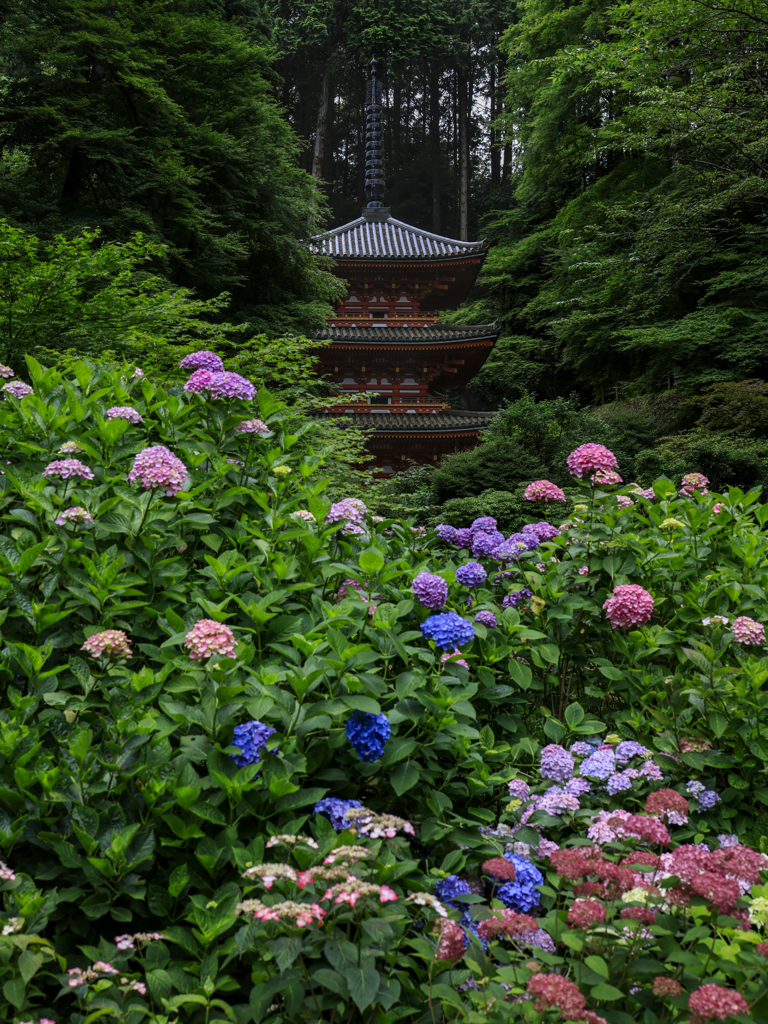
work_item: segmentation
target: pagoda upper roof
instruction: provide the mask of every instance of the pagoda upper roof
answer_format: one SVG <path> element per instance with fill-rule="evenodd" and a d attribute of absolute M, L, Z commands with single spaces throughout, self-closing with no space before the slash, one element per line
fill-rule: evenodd
<path fill-rule="evenodd" d="M 321 235 L 313 236 L 311 241 L 313 250 L 338 259 L 353 260 L 417 261 L 484 255 L 488 247 L 487 240 L 470 242 L 450 238 L 413 227 L 390 216 L 383 218 L 362 216 L 357 219 Z"/>
<path fill-rule="evenodd" d="M 335 342 L 357 344 L 374 344 L 403 345 L 418 347 L 427 344 L 454 343 L 484 339 L 496 339 L 499 333 L 498 323 L 483 325 L 453 325 L 437 324 L 425 326 L 406 326 L 390 327 L 381 322 L 369 323 L 364 325 L 339 327 L 329 326 L 313 336 L 318 340 L 330 339 Z"/>

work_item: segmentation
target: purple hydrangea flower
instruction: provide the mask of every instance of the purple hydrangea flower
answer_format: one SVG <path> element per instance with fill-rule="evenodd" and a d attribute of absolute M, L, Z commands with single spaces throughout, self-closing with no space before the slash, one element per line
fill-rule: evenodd
<path fill-rule="evenodd" d="M 440 524 L 435 527 L 435 534 L 442 540 L 450 544 L 455 545 L 457 536 L 457 532 L 456 528 L 448 524 Z"/>
<path fill-rule="evenodd" d="M 207 392 L 212 399 L 227 399 L 236 398 L 249 401 L 256 397 L 256 388 L 250 381 L 236 373 L 224 371 L 214 372 L 204 369 L 199 369 L 192 374 L 184 385 L 184 390 L 192 393 L 203 394 Z"/>
<path fill-rule="evenodd" d="M 736 834 L 718 834 L 717 838 L 721 848 L 727 848 L 739 845 L 740 841 Z"/>
<path fill-rule="evenodd" d="M 522 554 L 523 554 L 529 549 L 524 541 L 516 539 L 514 534 L 510 539 L 505 541 L 494 548 L 492 552 L 492 557 L 497 561 L 518 561 Z"/>
<path fill-rule="evenodd" d="M 503 535 L 498 531 L 487 532 L 485 531 L 479 531 L 473 537 L 471 543 L 471 550 L 473 555 L 477 556 L 490 556 L 493 550 L 503 543 L 504 539 Z"/>
<path fill-rule="evenodd" d="M 15 372 L 9 367 L 3 364 L 0 364 L 0 378 L 11 378 L 15 376 Z"/>
<path fill-rule="evenodd" d="M 11 395 L 19 400 L 34 393 L 34 389 L 30 385 L 20 381 L 10 381 L 2 386 L 2 390 Z"/>
<path fill-rule="evenodd" d="M 652 760 L 648 758 L 641 766 L 639 770 L 642 775 L 652 780 L 659 781 L 664 781 L 664 776 L 658 765 Z"/>
<path fill-rule="evenodd" d="M 543 874 L 526 858 L 513 854 L 505 854 L 505 858 L 514 865 L 516 873 L 516 879 L 496 888 L 494 895 L 506 906 L 520 913 L 527 913 L 540 903 L 540 894 L 536 887 L 544 884 Z"/>
<path fill-rule="evenodd" d="M 448 597 L 448 584 L 442 577 L 424 572 L 415 577 L 412 584 L 413 592 L 423 607 L 436 611 L 444 606 Z"/>
<path fill-rule="evenodd" d="M 224 370 L 224 364 L 220 357 L 210 350 L 202 350 L 185 355 L 178 366 L 183 369 L 194 370 L 202 369 L 212 372 L 219 372 Z"/>
<path fill-rule="evenodd" d="M 594 752 L 594 748 L 588 743 L 584 741 L 575 741 L 570 748 L 570 752 L 575 756 L 581 757 L 590 755 Z"/>
<path fill-rule="evenodd" d="M 492 612 L 488 610 L 481 610 L 476 613 L 474 620 L 475 622 L 479 622 L 487 628 L 492 628 L 498 626 L 498 621 L 496 615 Z"/>
<path fill-rule="evenodd" d="M 472 542 L 472 536 L 469 528 L 461 528 L 457 530 L 455 543 L 457 548 L 461 549 L 470 547 Z"/>
<path fill-rule="evenodd" d="M 713 790 L 707 790 L 701 782 L 692 780 L 687 783 L 686 789 L 689 794 L 698 800 L 698 804 L 697 811 L 699 812 L 712 809 L 721 798 L 717 792 Z"/>
<path fill-rule="evenodd" d="M 453 907 L 459 907 L 462 905 L 456 902 L 456 896 L 471 895 L 472 893 L 469 884 L 453 873 L 442 880 L 435 881 L 436 894 L 439 900 L 446 905 Z"/>
<path fill-rule="evenodd" d="M 65 459 L 63 460 L 56 460 L 48 464 L 42 474 L 51 477 L 58 477 L 64 480 L 67 480 L 73 477 L 79 477 L 86 480 L 92 480 L 94 477 L 93 471 L 78 459 Z"/>
<path fill-rule="evenodd" d="M 615 756 L 613 748 L 600 748 L 593 753 L 580 764 L 579 771 L 582 776 L 592 776 L 604 781 L 611 775 L 615 773 Z"/>
<path fill-rule="evenodd" d="M 56 525 L 63 526 L 69 523 L 86 527 L 93 525 L 94 520 L 90 512 L 83 507 L 79 506 L 74 506 L 63 510 L 54 521 Z"/>
<path fill-rule="evenodd" d="M 539 539 L 537 535 L 529 531 L 530 532 L 521 532 L 513 533 L 507 538 L 507 542 L 519 542 L 525 544 L 527 550 L 529 551 L 536 550 L 539 545 Z"/>
<path fill-rule="evenodd" d="M 237 433 L 250 434 L 256 434 L 265 435 L 270 433 L 270 429 L 266 423 L 259 419 L 248 419 L 240 422 L 236 428 Z"/>
<path fill-rule="evenodd" d="M 580 797 L 587 794 L 591 791 L 591 785 L 587 779 L 577 777 L 567 781 L 564 787 L 565 791 L 575 796 Z"/>
<path fill-rule="evenodd" d="M 187 470 L 182 461 L 173 455 L 172 451 L 161 445 L 154 445 L 144 449 L 135 456 L 132 468 L 128 476 L 128 481 L 132 483 L 138 482 L 147 490 L 159 487 L 164 488 L 167 496 L 173 496 L 183 489 L 187 476 Z"/>
<path fill-rule="evenodd" d="M 530 798 L 530 787 L 523 779 L 514 779 L 508 782 L 508 788 L 511 798 L 520 800 L 524 802 Z"/>
<path fill-rule="evenodd" d="M 535 535 L 540 543 L 550 540 L 562 534 L 559 528 L 545 521 L 541 521 L 535 524 L 528 524 L 522 527 L 523 534 L 531 534 Z"/>
<path fill-rule="evenodd" d="M 326 523 L 333 523 L 343 521 L 348 521 L 359 524 L 363 522 L 367 508 L 365 504 L 362 500 L 353 498 L 346 498 L 332 505 L 326 517 Z"/>
<path fill-rule="evenodd" d="M 428 640 L 433 640 L 438 648 L 451 651 L 471 642 L 475 634 L 475 629 L 473 624 L 451 611 L 446 613 L 430 616 L 421 625 L 422 635 Z"/>
<path fill-rule="evenodd" d="M 623 764 L 635 756 L 646 756 L 651 752 L 636 740 L 621 741 L 615 748 L 615 755 L 617 763 Z"/>
<path fill-rule="evenodd" d="M 493 532 L 497 530 L 497 522 L 495 518 L 488 516 L 476 518 L 470 526 L 470 533 L 473 539 L 478 532 Z"/>
<path fill-rule="evenodd" d="M 360 711 L 354 710 L 347 720 L 347 725 L 344 731 L 355 752 L 360 759 L 368 764 L 384 756 L 384 746 L 392 733 L 392 729 L 385 715 L 375 715 L 368 711 Z"/>
<path fill-rule="evenodd" d="M 532 592 L 527 588 L 523 588 L 519 591 L 514 591 L 508 594 L 503 598 L 502 605 L 506 608 L 508 607 L 515 608 L 525 600 L 533 596 Z"/>
<path fill-rule="evenodd" d="M 535 810 L 544 812 L 551 815 L 558 816 L 568 811 L 576 811 L 580 809 L 580 803 L 578 797 L 555 785 L 535 800 Z"/>
<path fill-rule="evenodd" d="M 561 746 L 557 744 L 549 744 L 542 749 L 540 773 L 542 777 L 554 780 L 558 782 L 565 782 L 573 776 L 575 764 L 573 756 Z"/>
<path fill-rule="evenodd" d="M 521 945 L 533 946 L 549 953 L 554 953 L 556 947 L 553 939 L 544 929 L 540 928 L 533 932 L 528 932 L 520 933 L 517 937 L 517 942 Z"/>
<path fill-rule="evenodd" d="M 466 587 L 476 587 L 484 583 L 487 577 L 486 570 L 477 561 L 468 561 L 456 569 L 455 577 L 457 582 Z"/>
<path fill-rule="evenodd" d="M 267 739 L 275 733 L 275 729 L 257 720 L 251 721 L 235 726 L 231 746 L 240 747 L 241 755 L 230 755 L 238 767 L 242 768 L 260 761 L 261 751 L 266 748 Z"/>
<path fill-rule="evenodd" d="M 625 771 L 609 776 L 606 787 L 609 794 L 614 795 L 624 790 L 631 789 L 633 781 L 633 775 L 629 771 Z"/>
<path fill-rule="evenodd" d="M 360 808 L 363 806 L 360 801 L 354 799 L 344 800 L 333 797 L 325 797 L 315 804 L 313 812 L 315 815 L 321 814 L 329 819 L 335 831 L 339 831 L 352 826 L 345 820 L 346 812 L 351 809 Z"/>
<path fill-rule="evenodd" d="M 107 411 L 107 419 L 123 419 L 135 425 L 144 422 L 143 418 L 139 412 L 131 407 L 127 406 L 110 407 Z"/>

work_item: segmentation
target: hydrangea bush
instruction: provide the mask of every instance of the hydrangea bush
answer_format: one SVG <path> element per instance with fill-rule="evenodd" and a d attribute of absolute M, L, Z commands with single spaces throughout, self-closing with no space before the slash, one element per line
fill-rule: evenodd
<path fill-rule="evenodd" d="M 492 516 L 428 531 L 372 514 L 360 498 L 328 493 L 310 424 L 205 353 L 184 362 L 193 385 L 165 392 L 148 373 L 77 363 L 70 378 L 28 360 L 29 390 L 0 401 L 2 629 L 0 719 L 0 1013 L 9 1022 L 116 1020 L 209 1024 L 214 1021 L 581 1021 L 767 1020 L 768 697 L 765 643 L 768 510 L 756 492 L 716 494 L 694 479 L 679 492 L 663 478 L 646 491 L 622 482 L 612 452 L 583 445 L 569 462 L 584 501 L 562 522 L 562 499 L 542 480 L 530 491 L 530 523 L 506 537 Z"/>

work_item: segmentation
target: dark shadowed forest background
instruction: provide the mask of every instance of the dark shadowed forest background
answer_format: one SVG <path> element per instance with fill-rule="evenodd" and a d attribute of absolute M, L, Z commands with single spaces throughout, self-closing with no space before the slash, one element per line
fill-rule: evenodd
<path fill-rule="evenodd" d="M 93 0 L 3 0 L 0 4 L 0 205 L 6 224 L 0 265 L 5 281 L 2 313 L 6 337 L 57 349 L 141 344 L 141 324 L 124 328 L 100 313 L 86 331 L 76 316 L 39 320 L 36 289 L 17 274 L 23 243 L 30 267 L 62 258 L 46 248 L 57 235 L 71 241 L 96 233 L 76 258 L 82 295 L 92 299 L 98 277 L 86 273 L 95 248 L 135 246 L 125 279 L 144 282 L 166 314 L 188 301 L 233 352 L 257 339 L 305 336 L 321 325 L 339 285 L 306 245 L 310 235 L 356 217 L 364 198 L 364 87 L 373 55 L 385 87 L 386 202 L 400 220 L 453 237 L 490 239 L 489 258 L 467 303 L 447 319 L 501 323 L 501 340 L 471 388 L 470 401 L 487 409 L 538 401 L 601 409 L 602 429 L 621 431 L 628 454 L 659 450 L 659 438 L 673 438 L 661 464 L 715 432 L 722 451 L 751 451 L 759 464 L 768 421 L 767 354 L 768 81 L 764 70 L 768 6 L 763 0 L 655 0 L 639 5 L 597 0 L 376 0 L 127 0 L 116 5 Z M 757 468 L 738 480 L 755 483 Z"/>

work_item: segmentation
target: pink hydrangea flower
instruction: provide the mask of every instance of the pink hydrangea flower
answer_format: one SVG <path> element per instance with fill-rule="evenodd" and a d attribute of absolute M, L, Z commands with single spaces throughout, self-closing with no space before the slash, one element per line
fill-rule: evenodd
<path fill-rule="evenodd" d="M 747 616 L 740 616 L 733 621 L 732 630 L 736 641 L 745 645 L 757 645 L 765 643 L 765 633 L 764 626 Z"/>
<path fill-rule="evenodd" d="M 144 371 L 139 367 L 135 367 L 134 371 L 129 380 L 135 380 L 140 379 L 145 376 Z"/>
<path fill-rule="evenodd" d="M 15 372 L 9 367 L 3 364 L 0 364 L 0 378 L 11 378 L 15 376 Z"/>
<path fill-rule="evenodd" d="M 79 460 L 75 459 L 65 459 L 52 461 L 43 471 L 43 475 L 51 477 L 58 477 L 64 480 L 67 480 L 73 477 L 79 477 L 86 480 L 92 480 L 94 475 L 91 469 Z"/>
<path fill-rule="evenodd" d="M 34 393 L 33 388 L 29 385 L 21 381 L 12 381 L 2 386 L 2 390 L 16 398 L 21 399 Z"/>
<path fill-rule="evenodd" d="M 144 449 L 136 455 L 127 480 L 132 483 L 139 482 L 144 489 L 164 488 L 167 496 L 173 496 L 182 490 L 187 478 L 187 470 L 183 463 L 167 448 L 161 445 L 154 445 Z"/>
<path fill-rule="evenodd" d="M 259 419 L 249 419 L 241 422 L 236 428 L 237 432 L 248 434 L 254 433 L 266 435 L 270 432 L 270 428 L 264 422 Z"/>
<path fill-rule="evenodd" d="M 707 487 L 709 480 L 703 474 L 696 472 L 687 474 L 682 478 L 681 487 L 682 492 L 688 494 L 693 494 L 697 489 L 703 494 L 707 494 Z"/>
<path fill-rule="evenodd" d="M 451 665 L 459 665 L 469 670 L 469 666 L 465 659 L 455 657 L 461 653 L 457 648 L 452 652 L 448 651 L 443 654 L 441 658 L 441 664 L 445 664 L 450 659 L 454 659 L 451 663 Z"/>
<path fill-rule="evenodd" d="M 0 861 L 0 880 L 7 881 L 15 881 L 16 877 L 13 871 L 2 861 Z"/>
<path fill-rule="evenodd" d="M 654 600 L 650 593 L 640 586 L 633 584 L 618 585 L 609 599 L 605 601 L 603 607 L 613 629 L 620 628 L 629 628 L 645 624 L 650 620 L 654 606 Z"/>
<path fill-rule="evenodd" d="M 749 1014 L 749 1005 L 741 994 L 735 991 L 716 984 L 706 984 L 701 986 L 689 996 L 688 1003 L 690 1014 L 690 1024 L 702 1024 L 707 1021 L 717 1020 L 722 1021 L 735 1014 Z"/>
<path fill-rule="evenodd" d="M 726 509 L 726 505 L 722 502 L 718 502 L 713 505 L 711 512 L 712 516 L 718 514 Z"/>
<path fill-rule="evenodd" d="M 298 510 L 290 514 L 293 516 L 313 525 L 316 524 L 316 520 L 313 514 L 308 510 Z"/>
<path fill-rule="evenodd" d="M 83 450 L 77 442 L 73 441 L 66 441 L 59 447 L 58 452 L 64 454 L 70 455 L 71 454 L 77 454 Z"/>
<path fill-rule="evenodd" d="M 234 657 L 235 649 L 235 640 L 233 632 L 228 626 L 210 619 L 199 620 L 186 636 L 184 646 L 188 649 L 191 660 L 202 661 L 213 655 L 229 657 Z"/>
<path fill-rule="evenodd" d="M 589 570 L 590 571 L 588 566 L 582 566 L 577 570 L 579 575 L 583 576 L 589 574 Z"/>
<path fill-rule="evenodd" d="M 591 480 L 592 484 L 609 485 L 617 485 L 623 483 L 623 479 L 615 470 L 600 470 L 592 475 Z"/>
<path fill-rule="evenodd" d="M 526 488 L 524 492 L 524 499 L 531 501 L 561 501 L 565 502 L 567 500 L 563 490 L 556 485 L 549 481 L 542 479 L 530 483 Z"/>
<path fill-rule="evenodd" d="M 538 973 L 529 978 L 526 987 L 528 993 L 534 997 L 534 1010 L 539 1013 L 551 1008 L 559 1008 L 561 1019 L 575 1021 L 584 1020 L 584 1016 L 586 1000 L 576 984 L 563 976 L 558 974 Z"/>
<path fill-rule="evenodd" d="M 648 488 L 644 489 L 639 489 L 635 492 L 638 496 L 650 501 L 656 500 L 656 495 L 652 488 Z"/>
<path fill-rule="evenodd" d="M 618 494 L 616 497 L 616 502 L 620 508 L 626 508 L 630 507 L 634 505 L 634 503 L 628 495 Z"/>
<path fill-rule="evenodd" d="M 665 816 L 671 824 L 682 825 L 687 824 L 689 813 L 689 802 L 683 795 L 674 790 L 667 788 L 662 788 L 650 794 L 646 799 L 644 807 L 646 813 L 664 820 Z"/>
<path fill-rule="evenodd" d="M 210 350 L 199 350 L 199 351 L 187 354 L 180 362 L 179 367 L 183 369 L 194 370 L 202 369 L 214 372 L 224 371 L 224 364 L 220 357 Z"/>
<path fill-rule="evenodd" d="M 81 506 L 74 506 L 68 508 L 61 512 L 55 520 L 56 525 L 63 526 L 70 522 L 76 524 L 86 526 L 92 525 L 94 521 L 91 513 Z"/>
<path fill-rule="evenodd" d="M 616 457 L 609 449 L 602 445 L 594 443 L 587 443 L 580 446 L 568 455 L 567 462 L 569 471 L 573 476 L 581 478 L 586 474 L 591 475 L 601 470 L 606 471 L 618 469 L 618 463 Z"/>
<path fill-rule="evenodd" d="M 467 942 L 464 931 L 458 923 L 449 918 L 441 918 L 435 923 L 434 930 L 438 936 L 438 942 L 435 955 L 437 959 L 442 960 L 455 964 L 463 957 Z"/>
<path fill-rule="evenodd" d="M 606 914 L 604 906 L 594 899 L 576 900 L 571 906 L 568 912 L 567 918 L 569 923 L 575 927 L 581 929 L 587 929 L 590 925 L 604 922 L 606 918 Z"/>
<path fill-rule="evenodd" d="M 107 415 L 108 419 L 123 419 L 135 425 L 144 422 L 143 418 L 139 412 L 131 407 L 127 406 L 118 406 L 107 409 Z"/>
<path fill-rule="evenodd" d="M 80 648 L 95 658 L 106 656 L 110 658 L 124 657 L 128 659 L 133 658 L 129 639 L 124 631 L 109 629 L 95 634 L 88 638 Z"/>

